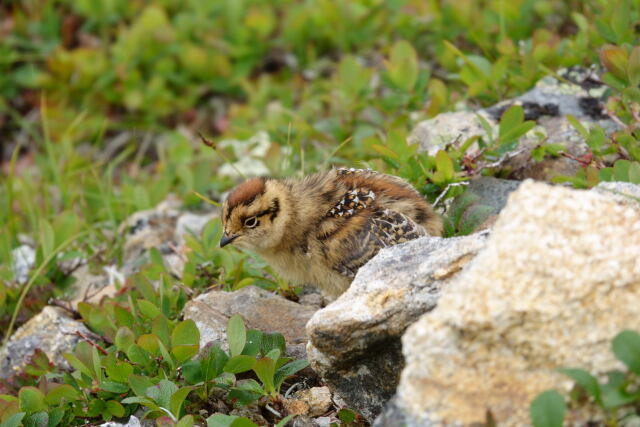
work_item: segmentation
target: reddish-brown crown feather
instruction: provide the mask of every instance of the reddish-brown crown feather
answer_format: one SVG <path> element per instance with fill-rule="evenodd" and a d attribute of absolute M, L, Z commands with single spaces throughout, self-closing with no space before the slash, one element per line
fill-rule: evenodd
<path fill-rule="evenodd" d="M 252 178 L 237 186 L 229 195 L 227 201 L 229 210 L 241 204 L 249 205 L 258 195 L 264 194 L 265 189 L 265 184 L 266 178 Z"/>

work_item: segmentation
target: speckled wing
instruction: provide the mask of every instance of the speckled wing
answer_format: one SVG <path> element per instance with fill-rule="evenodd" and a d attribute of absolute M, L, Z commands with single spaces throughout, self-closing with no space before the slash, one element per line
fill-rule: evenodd
<path fill-rule="evenodd" d="M 406 242 L 428 234 L 422 226 L 416 223 L 407 216 L 391 210 L 380 210 L 372 213 L 362 228 L 351 237 L 347 243 L 350 247 L 345 251 L 347 255 L 333 268 L 342 275 L 353 278 L 360 267 L 365 264 L 383 248 Z"/>

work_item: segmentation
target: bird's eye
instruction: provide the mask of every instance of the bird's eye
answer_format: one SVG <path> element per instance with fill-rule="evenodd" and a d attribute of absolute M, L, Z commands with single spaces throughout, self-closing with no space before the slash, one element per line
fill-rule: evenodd
<path fill-rule="evenodd" d="M 248 218 L 244 221 L 244 225 L 249 228 L 253 228 L 253 227 L 257 226 L 258 222 L 257 217 L 255 216 Z"/>

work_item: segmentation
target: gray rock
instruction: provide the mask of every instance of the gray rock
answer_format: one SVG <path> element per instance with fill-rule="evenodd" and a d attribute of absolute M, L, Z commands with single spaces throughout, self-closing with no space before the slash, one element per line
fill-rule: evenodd
<path fill-rule="evenodd" d="M 305 330 L 305 325 L 316 310 L 309 306 L 304 306 L 286 299 L 278 295 L 254 286 L 249 286 L 234 292 L 214 291 L 201 295 L 187 303 L 184 309 L 184 319 L 193 319 L 199 329 L 201 337 L 201 349 L 209 342 L 221 343 L 223 348 L 227 349 L 226 336 L 226 330 L 229 317 L 237 313 L 243 317 L 247 328 L 258 329 L 264 332 L 278 332 L 284 334 L 289 354 L 299 358 L 305 358 L 304 347 L 307 341 Z"/>
<path fill-rule="evenodd" d="M 101 424 L 100 427 L 142 427 L 142 425 L 139 419 L 135 416 L 131 416 L 126 424 L 124 424 L 116 422 L 109 422 Z"/>
<path fill-rule="evenodd" d="M 29 278 L 29 273 L 34 266 L 36 254 L 35 250 L 29 245 L 24 244 L 13 249 L 11 253 L 11 265 L 14 277 L 14 281 L 20 284 L 25 284 Z"/>
<path fill-rule="evenodd" d="M 181 246 L 184 244 L 184 234 L 192 233 L 198 237 L 207 223 L 219 215 L 218 214 L 217 210 L 203 214 L 198 214 L 190 212 L 186 212 L 179 216 L 176 222 L 175 233 L 175 238 Z"/>
<path fill-rule="evenodd" d="M 574 175 L 581 166 L 578 162 L 565 157 L 549 158 L 537 163 L 532 159 L 531 151 L 543 141 L 547 143 L 562 144 L 568 154 L 578 157 L 587 153 L 588 148 L 583 139 L 566 119 L 566 115 L 573 115 L 588 128 L 596 124 L 602 126 L 607 134 L 619 129 L 618 125 L 603 114 L 603 98 L 606 86 L 602 84 L 594 70 L 573 68 L 559 71 L 564 80 L 559 80 L 552 76 L 548 76 L 540 80 L 533 89 L 519 97 L 474 112 L 464 111 L 444 113 L 416 125 L 408 139 L 412 143 L 418 143 L 421 151 L 426 151 L 433 155 L 450 143 L 458 147 L 471 137 L 477 135 L 488 141 L 488 135 L 478 116 L 482 117 L 488 124 L 494 137 L 498 134 L 499 121 L 503 112 L 512 105 L 521 105 L 525 112 L 525 119 L 537 121 L 537 126 L 521 139 L 518 150 L 508 153 L 497 162 L 503 170 L 511 170 L 510 177 L 520 180 L 527 178 L 547 180 L 560 175 Z M 474 143 L 468 150 L 466 154 L 474 155 L 478 153 L 480 147 Z M 489 161 L 482 161 L 477 165 L 481 168 L 490 166 Z"/>
<path fill-rule="evenodd" d="M 384 249 L 360 270 L 350 288 L 334 302 L 314 315 L 307 325 L 307 330 L 310 340 L 307 350 L 312 368 L 353 408 L 369 419 L 373 420 L 395 390 L 402 365 L 402 356 L 400 352 L 400 338 L 407 327 L 422 315 L 435 307 L 442 287 L 455 277 L 484 245 L 486 233 L 447 239 L 426 237 Z"/>
<path fill-rule="evenodd" d="M 304 415 L 297 415 L 291 422 L 291 426 L 294 427 L 319 427 L 319 424 L 312 418 L 308 416 Z"/>
<path fill-rule="evenodd" d="M 495 213 L 499 213 L 506 205 L 509 195 L 518 188 L 521 183 L 520 181 L 502 179 L 491 177 L 479 177 L 479 178 L 471 180 L 467 188 L 467 192 L 474 194 L 480 199 L 475 203 L 492 207 Z"/>
<path fill-rule="evenodd" d="M 387 408 L 393 413 L 400 411 L 408 427 L 436 425 L 467 425 L 483 422 L 489 409 L 500 426 L 529 426 L 529 404 L 542 391 L 553 388 L 567 392 L 573 383 L 555 370 L 560 367 L 575 367 L 587 370 L 598 376 L 609 370 L 623 367 L 611 352 L 611 338 L 624 329 L 640 329 L 637 307 L 640 303 L 640 208 L 615 201 L 610 195 L 592 191 L 574 190 L 526 181 L 511 196 L 494 227 L 485 247 L 444 290 L 435 310 L 425 315 L 408 329 L 402 340 L 406 366 L 403 372 L 394 407 Z M 565 420 L 569 425 L 581 425 L 592 416 L 588 408 L 572 409 Z M 385 415 L 377 425 L 384 425 Z"/>
<path fill-rule="evenodd" d="M 180 214 L 180 201 L 174 197 L 169 197 L 153 209 L 137 212 L 132 215 L 120 225 L 118 232 L 126 237 L 123 252 L 124 250 L 122 273 L 127 277 L 138 271 L 140 267 L 148 262 L 148 251 L 152 248 L 157 248 L 163 256 L 172 255 L 178 243 L 175 237 L 176 222 Z"/>
<path fill-rule="evenodd" d="M 407 426 L 408 424 L 405 412 L 397 405 L 397 396 L 393 396 L 395 397 L 391 398 L 380 415 L 376 418 L 373 424 L 373 427 L 386 427 Z M 423 427 L 427 427 L 426 423 Z"/>
<path fill-rule="evenodd" d="M 77 344 L 81 339 L 77 332 L 81 332 L 84 336 L 94 336 L 81 322 L 71 319 L 63 309 L 46 305 L 43 310 L 15 331 L 5 346 L 0 349 L 0 378 L 7 378 L 20 372 L 28 362 L 35 349 L 41 349 L 56 366 L 68 367 L 67 361 L 63 357 L 63 353 L 72 352 Z"/>
<path fill-rule="evenodd" d="M 620 203 L 627 204 L 631 206 L 640 208 L 640 185 L 638 185 L 626 182 L 601 182 L 591 190 L 609 197 Z"/>

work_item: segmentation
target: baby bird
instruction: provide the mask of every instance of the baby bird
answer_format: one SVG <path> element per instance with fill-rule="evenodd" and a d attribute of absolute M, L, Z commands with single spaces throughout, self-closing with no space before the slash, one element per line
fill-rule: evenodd
<path fill-rule="evenodd" d="M 440 236 L 442 232 L 442 221 L 432 208 L 410 184 L 400 178 L 368 170 L 354 169 L 334 169 L 299 179 L 252 178 L 232 190 L 223 205 L 222 219 L 224 233 L 220 242 L 221 247 L 231 244 L 259 253 L 284 279 L 297 284 L 315 284 L 328 298 L 336 298 L 348 288 L 358 270 L 382 248 L 411 240 L 427 234 Z"/>

